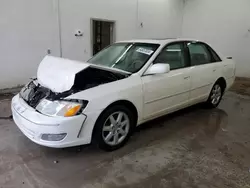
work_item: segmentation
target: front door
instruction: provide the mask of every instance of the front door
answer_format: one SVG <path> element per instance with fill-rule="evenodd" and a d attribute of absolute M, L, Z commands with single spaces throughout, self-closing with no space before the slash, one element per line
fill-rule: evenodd
<path fill-rule="evenodd" d="M 184 44 L 185 43 L 179 42 L 178 43 L 168 44 L 162 51 L 158 56 L 153 63 L 166 63 L 170 65 L 170 72 L 165 74 L 151 75 L 143 76 L 142 78 L 144 93 L 144 118 L 145 120 L 160 116 L 183 107 L 187 105 L 189 101 L 190 81 L 190 70 L 187 59 L 187 55 Z"/>

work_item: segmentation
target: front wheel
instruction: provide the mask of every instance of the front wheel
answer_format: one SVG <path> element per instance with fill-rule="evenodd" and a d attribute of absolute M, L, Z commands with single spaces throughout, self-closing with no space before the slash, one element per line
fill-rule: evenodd
<path fill-rule="evenodd" d="M 212 108 L 216 108 L 220 103 L 223 95 L 223 90 L 222 83 L 221 85 L 218 81 L 213 87 L 208 99 L 206 103 L 207 103 L 208 107 Z"/>
<path fill-rule="evenodd" d="M 113 106 L 104 111 L 98 119 L 96 123 L 96 124 L 93 141 L 102 149 L 108 151 L 112 151 L 118 149 L 124 145 L 128 140 L 132 132 L 134 125 L 135 127 L 135 122 L 133 113 L 126 107 L 121 105 L 116 105 L 118 106 Z"/>

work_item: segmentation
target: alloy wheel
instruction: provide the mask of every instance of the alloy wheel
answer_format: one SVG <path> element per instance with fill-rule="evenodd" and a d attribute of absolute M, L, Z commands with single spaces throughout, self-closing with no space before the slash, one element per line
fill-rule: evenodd
<path fill-rule="evenodd" d="M 220 85 L 217 84 L 213 87 L 212 92 L 211 98 L 211 102 L 213 105 L 217 105 L 220 101 L 222 96 L 222 90 L 220 86 Z"/>
<path fill-rule="evenodd" d="M 103 126 L 102 132 L 102 136 L 105 143 L 111 146 L 115 146 L 121 143 L 127 136 L 129 132 L 130 126 L 130 121 L 128 116 L 126 113 L 119 111 L 121 112 L 116 112 L 110 115 L 106 120 Z"/>

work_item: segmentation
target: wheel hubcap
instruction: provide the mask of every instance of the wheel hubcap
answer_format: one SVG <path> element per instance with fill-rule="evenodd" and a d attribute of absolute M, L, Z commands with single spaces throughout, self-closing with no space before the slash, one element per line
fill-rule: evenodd
<path fill-rule="evenodd" d="M 222 95 L 222 91 L 220 86 L 219 85 L 215 85 L 212 91 L 211 100 L 212 104 L 217 105 L 220 100 Z"/>
<path fill-rule="evenodd" d="M 123 112 L 115 112 L 108 117 L 104 124 L 102 132 L 103 140 L 104 138 L 105 143 L 112 146 L 120 144 L 127 136 L 129 131 L 130 125 L 129 119 L 127 115 Z"/>

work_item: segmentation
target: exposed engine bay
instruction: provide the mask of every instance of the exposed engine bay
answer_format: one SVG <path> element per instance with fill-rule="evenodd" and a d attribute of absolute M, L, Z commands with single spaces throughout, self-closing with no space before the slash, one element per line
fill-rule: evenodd
<path fill-rule="evenodd" d="M 93 67 L 89 67 L 77 73 L 75 77 L 74 84 L 70 90 L 60 93 L 53 92 L 51 89 L 44 87 L 40 84 L 38 83 L 37 79 L 32 80 L 32 81 L 21 90 L 20 95 L 27 103 L 30 106 L 34 108 L 38 105 L 41 100 L 46 98 L 47 99 L 52 101 L 57 100 L 63 99 L 71 95 L 79 92 L 85 90 L 104 84 L 120 80 L 128 77 L 129 75 L 128 74 L 112 72 L 113 71 L 104 70 Z"/>

